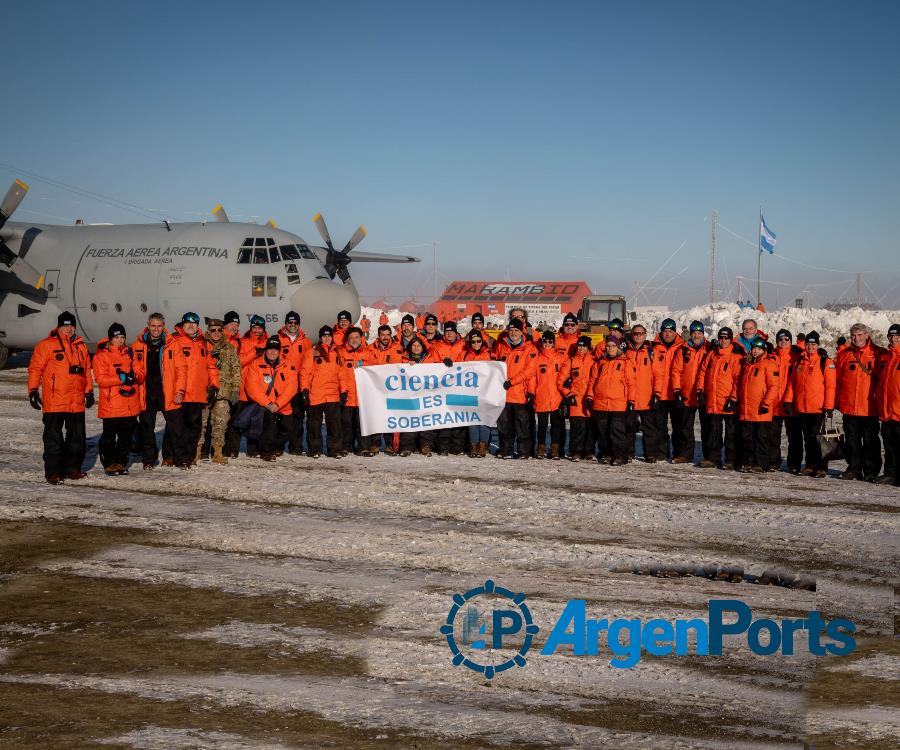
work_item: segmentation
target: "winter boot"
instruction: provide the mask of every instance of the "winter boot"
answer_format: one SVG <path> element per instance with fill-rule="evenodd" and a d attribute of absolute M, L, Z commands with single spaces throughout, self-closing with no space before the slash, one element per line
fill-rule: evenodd
<path fill-rule="evenodd" d="M 203 456 L 203 444 L 202 440 L 198 442 L 195 457 L 193 463 L 195 465 L 200 461 Z"/>
<path fill-rule="evenodd" d="M 539 444 L 536 448 L 536 459 L 544 459 L 546 456 L 546 448 L 544 444 Z"/>
<path fill-rule="evenodd" d="M 223 453 L 222 446 L 214 446 L 213 451 L 212 462 L 219 464 L 228 464 L 228 459 Z"/>
<path fill-rule="evenodd" d="M 559 460 L 560 458 L 559 444 L 551 444 L 550 449 L 550 458 L 553 460 Z"/>

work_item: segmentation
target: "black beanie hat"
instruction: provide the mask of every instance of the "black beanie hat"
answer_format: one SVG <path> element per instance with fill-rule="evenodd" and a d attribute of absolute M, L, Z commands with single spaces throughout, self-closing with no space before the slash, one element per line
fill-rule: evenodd
<path fill-rule="evenodd" d="M 581 335 L 577 341 L 577 345 L 582 345 L 590 349 L 592 345 L 592 341 L 590 337 L 586 335 Z"/>
<path fill-rule="evenodd" d="M 484 318 L 483 314 L 479 312 L 476 312 L 472 314 L 471 318 L 471 322 L 473 323 L 477 320 L 482 321 L 480 322 L 484 323 Z"/>
<path fill-rule="evenodd" d="M 509 322 L 509 329 L 515 328 L 521 331 L 524 331 L 524 323 L 520 318 L 515 318 Z"/>
<path fill-rule="evenodd" d="M 415 326 L 415 321 L 414 317 L 410 314 L 405 314 L 401 320 L 401 325 L 407 323 L 411 325 Z"/>
<path fill-rule="evenodd" d="M 350 312 L 346 310 L 343 310 L 338 313 L 337 319 L 338 321 L 345 320 L 350 321 L 352 320 Z"/>
<path fill-rule="evenodd" d="M 333 328 L 327 325 L 323 325 L 319 330 L 319 338 L 321 339 L 323 335 L 327 334 L 329 335 L 333 335 Z"/>
<path fill-rule="evenodd" d="M 564 316 L 563 321 L 563 325 L 570 323 L 577 323 L 577 318 L 575 314 L 569 312 Z"/>
<path fill-rule="evenodd" d="M 300 322 L 300 317 L 297 312 L 292 310 L 293 311 L 289 311 L 285 317 L 285 323 L 290 323 L 295 322 L 299 324 Z"/>
<path fill-rule="evenodd" d="M 437 316 L 432 313 L 427 313 L 424 319 L 424 323 L 427 324 L 432 323 L 437 324 L 438 320 Z"/>
<path fill-rule="evenodd" d="M 451 331 L 457 331 L 457 324 L 453 321 L 446 321 L 443 326 L 444 332 Z"/>
<path fill-rule="evenodd" d="M 729 327 L 725 326 L 720 328 L 717 335 L 721 335 L 726 334 L 729 338 L 733 338 L 733 330 Z"/>
<path fill-rule="evenodd" d="M 281 343 L 280 338 L 276 335 L 271 335 L 267 340 L 266 344 L 265 349 L 281 349 Z"/>
<path fill-rule="evenodd" d="M 232 323 L 240 323 L 240 317 L 237 312 L 232 310 L 227 312 L 224 317 L 224 322 L 226 325 Z"/>
<path fill-rule="evenodd" d="M 124 327 L 121 323 L 114 322 L 108 329 L 108 338 L 111 339 L 115 336 L 118 335 L 126 336 L 126 332 Z"/>
<path fill-rule="evenodd" d="M 548 330 L 543 332 L 542 337 L 543 340 L 548 341 L 555 344 L 555 334 L 552 330 Z"/>
<path fill-rule="evenodd" d="M 896 335 L 900 335 L 900 324 L 895 323 L 890 326 L 887 332 L 887 336 Z"/>
<path fill-rule="evenodd" d="M 72 326 L 76 325 L 75 315 L 67 311 L 62 313 L 58 316 L 57 325 L 58 327 L 71 325 Z"/>
<path fill-rule="evenodd" d="M 780 329 L 776 334 L 776 341 L 781 338 L 785 336 L 789 339 L 793 341 L 793 336 L 789 330 L 785 329 Z"/>
<path fill-rule="evenodd" d="M 820 341 L 819 333 L 814 330 L 806 334 L 805 341 L 807 344 L 812 343 L 818 345 Z"/>

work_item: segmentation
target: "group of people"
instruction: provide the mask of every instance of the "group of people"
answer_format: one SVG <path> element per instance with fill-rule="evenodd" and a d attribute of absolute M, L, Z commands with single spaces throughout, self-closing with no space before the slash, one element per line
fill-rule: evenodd
<path fill-rule="evenodd" d="M 828 466 L 817 438 L 836 408 L 842 413 L 847 464 L 842 478 L 897 483 L 895 456 L 900 444 L 900 324 L 887 331 L 889 349 L 874 345 L 864 324 L 854 325 L 831 358 L 814 331 L 794 337 L 790 331 L 780 329 L 771 341 L 752 319 L 744 320 L 739 336 L 724 326 L 709 340 L 703 322 L 693 320 L 684 339 L 672 319 L 665 319 L 652 342 L 644 325 L 610 321 L 608 334 L 596 345 L 581 331 L 576 316 L 567 313 L 559 330 L 534 331 L 524 310 L 513 309 L 504 331 L 488 334 L 482 314 L 473 314 L 465 337 L 451 320 L 440 329 L 435 315 L 425 315 L 420 329 L 412 315 L 405 315 L 396 329 L 383 321 L 372 344 L 347 310 L 339 313 L 335 326 L 322 326 L 315 342 L 304 334 L 298 313 L 289 312 L 281 329 L 271 335 L 262 316 L 253 315 L 243 335 L 237 311 L 206 320 L 205 332 L 196 313 L 186 313 L 170 333 L 162 314 L 152 313 L 144 330 L 128 345 L 124 328 L 114 322 L 92 359 L 75 329 L 75 316 L 63 312 L 56 328 L 33 351 L 27 384 L 32 407 L 43 410 L 45 475 L 50 484 L 81 478 L 85 449 L 84 410 L 94 405 L 94 380 L 99 390 L 98 415 L 104 423 L 98 453 L 106 474 L 127 474 L 130 451 L 140 450 L 145 471 L 158 466 L 157 417 L 162 412 L 166 425 L 161 447 L 163 464 L 187 469 L 206 457 L 219 464 L 237 456 L 244 438 L 247 454 L 271 462 L 285 453 L 338 458 L 349 455 L 467 454 L 474 458 L 489 456 L 493 426 L 456 427 L 394 434 L 361 435 L 354 368 L 393 363 L 415 364 L 493 360 L 506 362 L 506 404 L 497 422 L 498 458 L 595 460 L 617 466 L 633 460 L 637 433 L 641 434 L 645 462 L 693 463 L 695 422 L 699 421 L 702 451 L 698 466 L 758 473 L 781 469 L 781 431 L 787 435 L 787 471 L 824 478 Z"/>

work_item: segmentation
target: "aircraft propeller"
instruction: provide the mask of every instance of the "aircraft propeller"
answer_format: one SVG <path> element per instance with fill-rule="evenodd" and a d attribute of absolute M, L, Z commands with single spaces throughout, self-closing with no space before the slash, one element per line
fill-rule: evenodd
<path fill-rule="evenodd" d="M 19 250 L 23 255 L 18 255 L 10 249 L 1 235 L 0 238 L 0 262 L 4 265 L 24 284 L 40 291 L 40 295 L 46 298 L 46 290 L 41 290 L 44 280 L 42 275 L 22 258 L 31 242 L 26 245 L 23 240 L 23 247 Z M 26 184 L 16 179 L 11 186 L 0 204 L 0 231 L 23 200 L 29 188 Z"/>
<path fill-rule="evenodd" d="M 361 224 L 345 246 L 340 252 L 336 251 L 324 220 L 321 213 L 317 213 L 312 219 L 320 235 L 328 248 L 328 252 L 325 261 L 325 269 L 331 279 L 337 275 L 345 284 L 351 279 L 347 268 L 352 259 L 349 254 L 362 240 L 366 235 L 365 227 Z"/>

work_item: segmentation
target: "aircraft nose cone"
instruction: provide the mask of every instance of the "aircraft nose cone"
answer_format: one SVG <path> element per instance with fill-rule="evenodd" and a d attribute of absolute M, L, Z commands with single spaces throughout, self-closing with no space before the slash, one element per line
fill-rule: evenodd
<path fill-rule="evenodd" d="M 291 307 L 301 315 L 301 325 L 311 339 L 317 340 L 319 329 L 324 325 L 335 325 L 340 310 L 349 310 L 354 322 L 359 318 L 360 312 L 359 296 L 353 284 L 346 285 L 318 278 L 303 285 L 291 296 Z"/>

